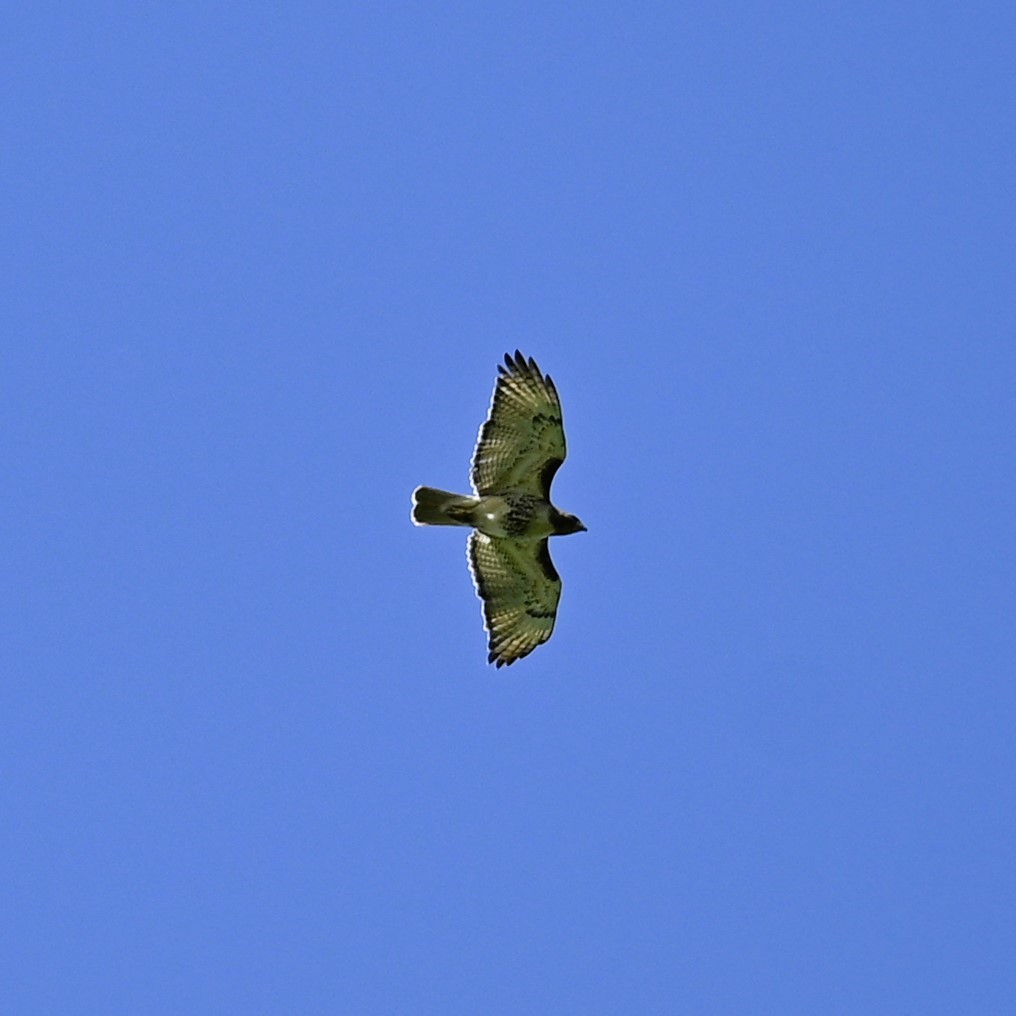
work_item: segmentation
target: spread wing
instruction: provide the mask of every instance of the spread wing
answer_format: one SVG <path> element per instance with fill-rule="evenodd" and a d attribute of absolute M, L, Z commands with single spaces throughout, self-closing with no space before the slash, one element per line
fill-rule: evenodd
<path fill-rule="evenodd" d="M 520 541 L 492 538 L 474 529 L 468 543 L 468 559 L 477 593 L 483 602 L 485 626 L 489 634 L 489 661 L 501 667 L 525 656 L 552 636 L 561 591 L 561 580 L 551 560 L 547 541 Z"/>
<path fill-rule="evenodd" d="M 549 501 L 550 483 L 567 454 L 559 398 L 551 377 L 543 375 L 533 359 L 526 360 L 517 349 L 514 358 L 505 355 L 505 366 L 500 366 L 488 418 L 481 428 L 472 463 L 472 486 L 481 495 L 512 489 L 527 492 Z"/>

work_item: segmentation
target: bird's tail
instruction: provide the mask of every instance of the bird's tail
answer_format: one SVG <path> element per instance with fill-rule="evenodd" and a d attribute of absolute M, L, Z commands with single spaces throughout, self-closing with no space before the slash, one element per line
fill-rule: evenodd
<path fill-rule="evenodd" d="M 472 525 L 472 511 L 476 508 L 479 499 L 472 496 L 458 494 L 424 486 L 414 489 L 413 497 L 412 521 L 418 525 Z"/>

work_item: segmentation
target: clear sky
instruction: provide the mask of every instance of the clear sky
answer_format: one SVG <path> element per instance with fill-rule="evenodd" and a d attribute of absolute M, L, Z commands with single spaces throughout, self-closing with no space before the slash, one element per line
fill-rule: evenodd
<path fill-rule="evenodd" d="M 30 4 L 4 15 L 2 30 L 0 461 L 0 1010 L 14 1014 L 860 1014 L 1001 1014 L 1016 998 L 1016 114 L 1016 7 L 1003 3 L 612 3 Z M 590 527 L 552 547 L 565 587 L 554 639 L 512 668 L 491 669 L 461 531 L 412 527 L 409 494 L 418 483 L 462 489 L 499 360 L 518 346 L 557 381 L 571 452 L 553 494 Z"/>

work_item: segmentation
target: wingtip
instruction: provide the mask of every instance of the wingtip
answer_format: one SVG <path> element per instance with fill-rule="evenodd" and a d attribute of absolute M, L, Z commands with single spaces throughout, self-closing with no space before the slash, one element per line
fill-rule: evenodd
<path fill-rule="evenodd" d="M 517 348 L 513 354 L 509 353 L 504 353 L 504 364 L 498 364 L 499 374 L 515 373 L 533 377 L 538 380 L 547 378 L 542 373 L 534 357 L 527 357 Z"/>

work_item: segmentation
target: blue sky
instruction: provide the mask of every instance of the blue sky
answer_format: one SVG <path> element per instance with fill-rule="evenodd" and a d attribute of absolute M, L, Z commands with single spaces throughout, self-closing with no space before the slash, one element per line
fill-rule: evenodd
<path fill-rule="evenodd" d="M 432 1013 L 1001 1013 L 1016 993 L 1014 868 L 1016 276 L 1016 14 L 1003 3 L 734 4 L 41 4 L 3 18 L 2 222 L 0 782 L 0 998 L 15 1013 Z M 563 399 L 570 454 L 555 483 L 555 501 L 590 527 L 553 547 L 565 587 L 555 638 L 511 669 L 490 669 L 460 531 L 413 528 L 408 495 L 418 483 L 461 489 L 499 359 L 518 346 L 554 376 Z"/>

